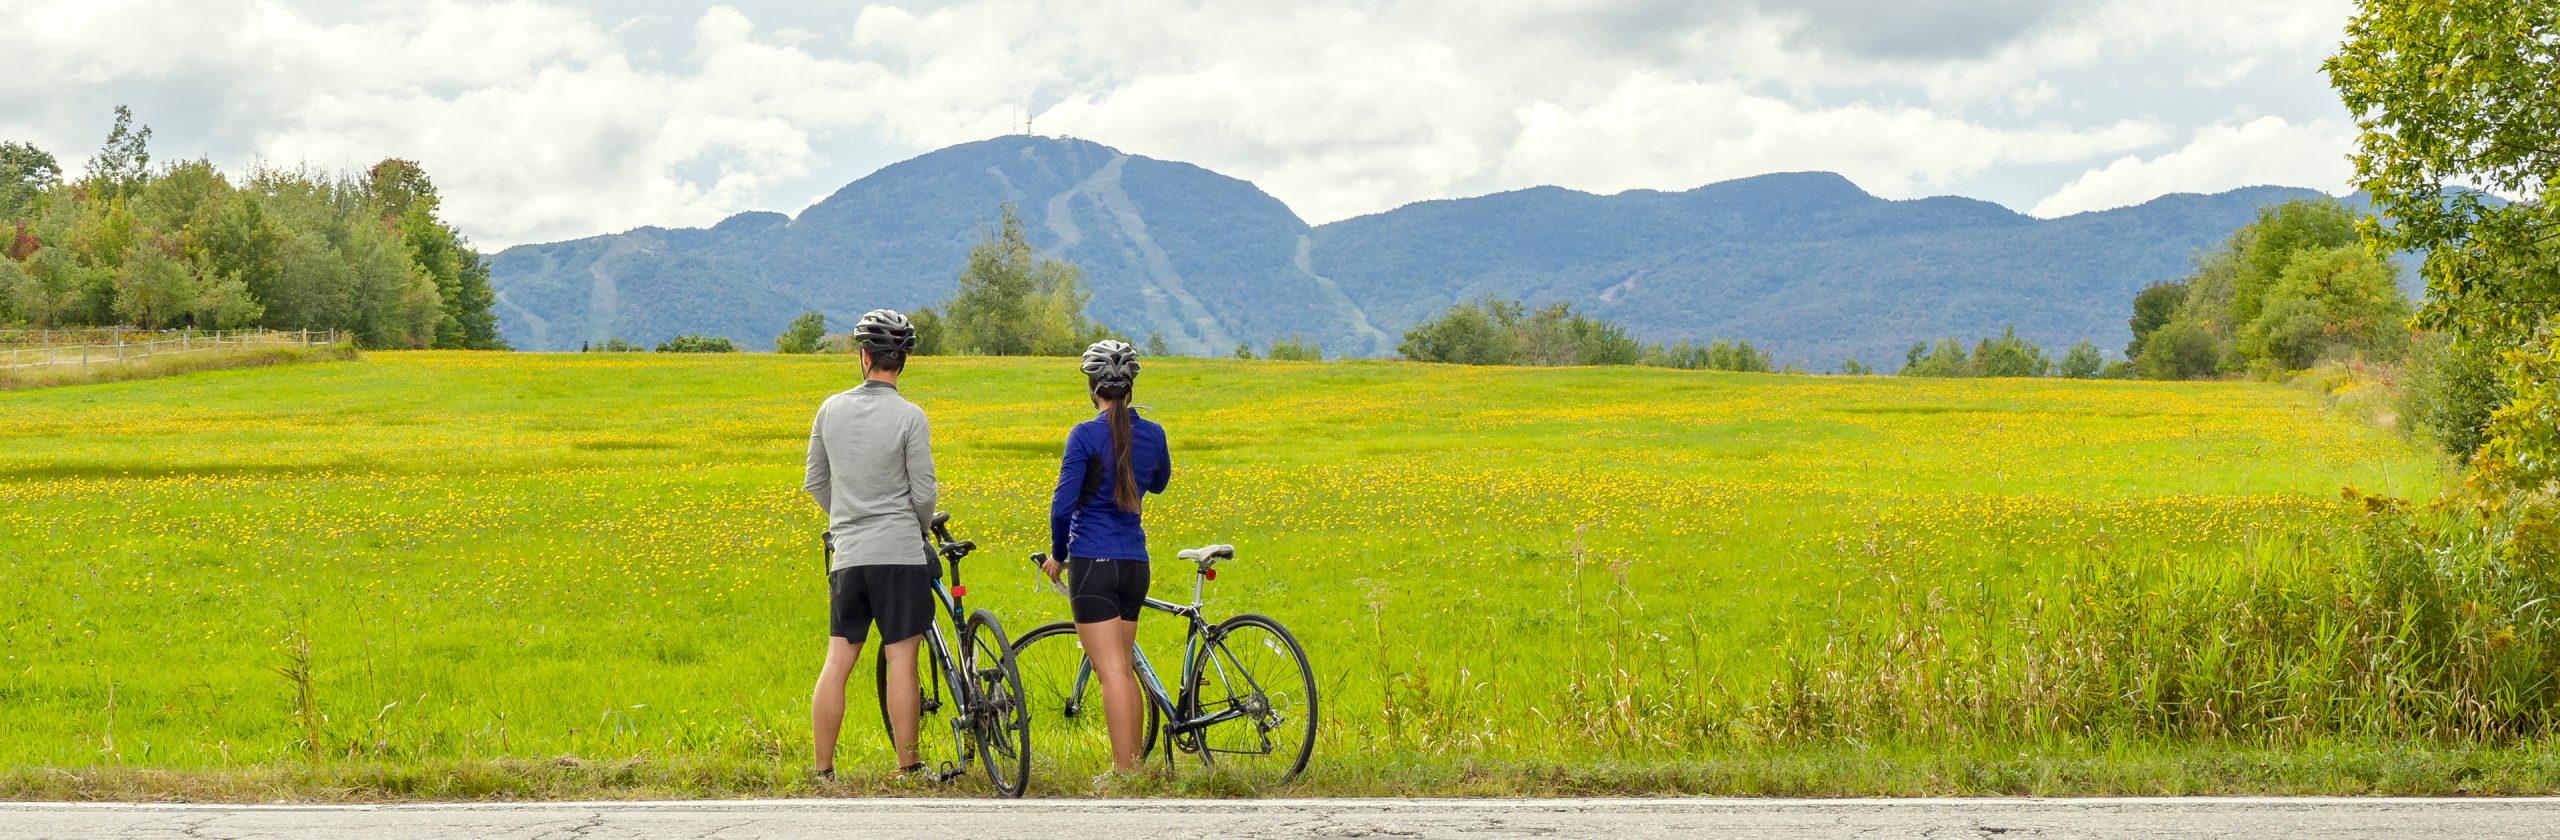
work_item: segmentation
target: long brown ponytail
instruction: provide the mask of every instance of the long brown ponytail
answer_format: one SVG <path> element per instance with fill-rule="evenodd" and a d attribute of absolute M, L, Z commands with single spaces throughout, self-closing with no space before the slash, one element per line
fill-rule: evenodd
<path fill-rule="evenodd" d="M 1133 386 L 1120 385 L 1115 387 L 1097 387 L 1093 393 L 1103 402 L 1106 420 L 1111 436 L 1111 454 L 1114 472 L 1113 497 L 1116 506 L 1124 512 L 1135 514 L 1141 511 L 1141 493 L 1131 465 L 1131 447 L 1134 413 L 1130 407 Z"/>

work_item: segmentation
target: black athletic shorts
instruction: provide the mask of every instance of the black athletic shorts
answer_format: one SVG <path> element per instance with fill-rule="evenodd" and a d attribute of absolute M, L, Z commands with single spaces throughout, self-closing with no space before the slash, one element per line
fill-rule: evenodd
<path fill-rule="evenodd" d="M 1099 623 L 1116 619 L 1136 621 L 1151 583 L 1150 563 L 1143 561 L 1097 560 L 1089 558 L 1071 558 L 1068 569 L 1068 585 L 1073 621 L 1079 624 Z"/>
<path fill-rule="evenodd" d="M 883 643 L 901 642 L 919 636 L 931 625 L 934 608 L 929 567 L 923 564 L 854 566 L 829 573 L 830 605 L 830 635 L 858 643 L 864 642 L 870 625 L 877 623 Z"/>

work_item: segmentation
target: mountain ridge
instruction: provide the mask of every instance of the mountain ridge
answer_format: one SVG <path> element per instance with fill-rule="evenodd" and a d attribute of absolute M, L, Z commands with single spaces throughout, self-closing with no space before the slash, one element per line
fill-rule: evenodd
<path fill-rule="evenodd" d="M 2055 349 L 2083 338 L 2120 348 L 2131 294 L 2143 285 L 2183 274 L 2194 252 L 2226 236 L 2267 203 L 2322 194 L 2284 186 L 2166 195 L 2141 204 L 2044 220 L 1961 195 L 1884 200 L 1831 171 L 1769 173 L 1673 191 L 1634 189 L 1606 195 L 1548 186 L 1429 201 L 1313 226 L 1252 183 L 1188 163 L 1150 158 L 1079 139 L 1012 136 L 960 144 L 883 167 L 792 216 L 765 210 L 737 213 L 706 228 L 653 228 L 505 249 L 491 259 L 503 334 L 521 349 L 563 350 L 613 337 L 649 343 L 682 331 L 720 335 L 764 347 L 794 313 L 815 308 L 842 322 L 868 308 L 933 306 L 949 296 L 967 251 L 1006 201 L 1015 205 L 1036 245 L 1083 268 L 1095 318 L 1140 340 L 1160 333 L 1176 353 L 1213 354 L 1290 337 L 1320 341 L 1331 355 L 1390 355 L 1401 330 L 1457 301 L 1490 294 L 1541 304 L 1557 300 L 1620 322 L 1646 340 L 1740 338 L 1771 349 L 1781 359 L 1823 370 L 1846 356 L 1890 368 L 1911 341 L 1995 333 L 2006 325 Z"/>

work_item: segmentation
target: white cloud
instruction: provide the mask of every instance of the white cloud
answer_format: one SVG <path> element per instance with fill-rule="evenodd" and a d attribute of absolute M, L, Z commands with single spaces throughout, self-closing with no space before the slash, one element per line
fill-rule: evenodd
<path fill-rule="evenodd" d="M 2147 121 L 2129 120 L 2090 129 L 1998 129 L 1914 108 L 1855 104 L 1834 108 L 1810 108 L 1748 92 L 1731 83 L 1703 83 L 1640 75 L 1628 78 L 1604 100 L 1577 108 L 1542 102 L 1521 110 L 1522 130 L 1502 166 L 1518 181 L 1553 183 L 1606 193 L 1638 187 L 1674 188 L 1773 171 L 1830 169 L 1885 197 L 1907 197 L 2005 163 L 2035 164 L 2079 161 L 2154 144 L 2164 138 L 2167 129 Z"/>
<path fill-rule="evenodd" d="M 2253 185 L 2305 186 L 2334 192 L 2343 188 L 2351 172 L 2346 157 L 2355 142 L 2352 128 L 2326 120 L 2296 126 L 2278 117 L 2263 117 L 2239 125 L 2215 124 L 2200 130 L 2180 149 L 2150 158 L 2125 157 L 2077 177 L 2036 204 L 2030 213 L 2044 218 L 2131 205 L 2168 193 L 2214 191 Z"/>
<path fill-rule="evenodd" d="M 769 26 L 734 8 L 714 5 L 676 27 L 636 25 L 645 12 L 549 1 L 383 3 L 318 16 L 286 0 L 0 0 L 0 16 L 16 27 L 3 122 L 62 149 L 95 142 L 102 101 L 200 109 L 186 121 L 219 161 L 360 166 L 389 155 L 419 159 L 444 189 L 449 216 L 489 247 L 650 225 L 702 225 L 743 209 L 791 209 L 879 163 L 1009 131 L 1026 107 L 1041 134 L 1070 134 L 1252 180 L 1316 223 L 1423 200 L 1549 183 L 1597 191 L 1676 187 L 1779 169 L 1833 169 L 1888 197 L 2041 178 L 2017 195 L 2046 195 L 2036 211 L 2144 199 L 2149 188 L 2205 189 L 2342 176 L 2292 155 L 2221 159 L 2271 146 L 2298 152 L 2341 124 L 2304 119 L 2203 128 L 2213 118 L 2291 112 L 2232 101 L 2121 102 L 2110 74 L 2230 95 L 2274 74 L 2309 75 L 2349 11 L 2349 0 L 2078 0 L 2060 5 L 1982 3 L 1943 16 L 1896 0 L 1824 0 L 1819 9 L 1771 0 L 1566 0 L 1488 4 L 1463 0 L 1160 3 L 1152 0 L 956 0 L 926 9 L 873 2 L 834 18 L 813 10 Z M 164 150 L 183 137 L 150 108 L 137 108 Z M 2193 131 L 2187 149 L 2128 158 Z M 2053 181 L 2120 156 L 2053 192 Z"/>

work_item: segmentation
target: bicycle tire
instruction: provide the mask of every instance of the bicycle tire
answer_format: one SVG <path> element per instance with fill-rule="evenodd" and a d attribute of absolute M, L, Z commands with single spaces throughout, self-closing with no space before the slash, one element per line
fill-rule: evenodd
<path fill-rule="evenodd" d="M 1022 701 L 1023 692 L 1011 645 L 998 618 L 987 609 L 974 610 L 962 634 L 961 665 L 970 693 L 970 729 L 981 763 L 999 797 L 1020 798 L 1027 790 L 1032 761 L 1032 741 L 1028 710 Z"/>
<path fill-rule="evenodd" d="M 1321 715 L 1315 676 L 1301 645 L 1285 627 L 1267 616 L 1248 613 L 1234 616 L 1216 625 L 1210 641 L 1185 675 L 1186 715 L 1195 719 L 1233 711 L 1242 712 L 1241 716 L 1192 732 L 1204 765 L 1220 766 L 1219 753 L 1242 758 L 1257 755 L 1286 759 L 1273 779 L 1252 781 L 1282 786 L 1295 779 L 1310 761 Z M 1262 633 L 1260 649 L 1271 656 L 1238 657 L 1236 640 L 1252 638 Z M 1259 749 L 1220 749 L 1220 736 L 1232 739 L 1230 746 L 1259 745 Z M 1242 770 L 1252 762 L 1229 759 L 1226 766 Z"/>
<path fill-rule="evenodd" d="M 1089 676 L 1079 692 L 1075 684 L 1081 667 L 1089 665 L 1072 622 L 1060 621 L 1040 625 L 1022 634 L 1012 645 L 1042 759 L 1059 768 L 1060 778 L 1076 778 L 1078 773 L 1089 775 L 1109 768 L 1111 762 L 1107 726 L 1100 703 L 1097 685 Z M 1160 709 L 1142 693 L 1141 702 L 1146 719 L 1142 729 L 1141 761 L 1146 760 L 1156 749 L 1162 716 Z"/>

